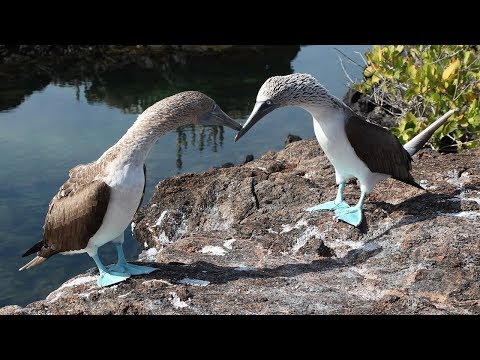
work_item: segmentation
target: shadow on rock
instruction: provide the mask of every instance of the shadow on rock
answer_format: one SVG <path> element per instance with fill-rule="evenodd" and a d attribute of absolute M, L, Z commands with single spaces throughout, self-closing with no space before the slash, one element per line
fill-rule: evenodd
<path fill-rule="evenodd" d="M 462 190 L 460 189 L 456 189 L 446 194 L 437 194 L 429 192 L 425 192 L 410 198 L 409 198 L 398 204 L 392 204 L 380 201 L 371 203 L 389 213 L 400 211 L 413 216 L 415 220 L 413 222 L 428 220 L 433 219 L 442 214 L 455 213 L 462 211 L 461 201 L 451 201 L 459 196 Z"/>
<path fill-rule="evenodd" d="M 146 280 L 159 279 L 176 282 L 186 278 L 189 279 L 200 279 L 213 284 L 222 284 L 236 280 L 249 278 L 253 279 L 262 278 L 264 279 L 282 277 L 294 277 L 308 273 L 318 273 L 344 267 L 361 264 L 382 251 L 382 247 L 373 242 L 369 242 L 360 248 L 351 250 L 342 258 L 335 259 L 329 258 L 314 260 L 309 263 L 283 264 L 278 266 L 261 268 L 221 266 L 209 262 L 201 261 L 197 261 L 190 264 L 186 264 L 175 262 L 164 264 L 154 262 L 146 263 L 136 262 L 136 264 L 147 266 L 156 267 L 158 270 L 144 277 Z"/>

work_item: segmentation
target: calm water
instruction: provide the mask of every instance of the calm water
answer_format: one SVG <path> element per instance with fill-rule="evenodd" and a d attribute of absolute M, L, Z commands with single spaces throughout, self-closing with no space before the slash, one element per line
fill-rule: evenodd
<path fill-rule="evenodd" d="M 46 210 L 50 200 L 67 177 L 68 170 L 77 164 L 93 161 L 120 138 L 145 108 L 162 98 L 184 90 L 199 90 L 212 97 L 229 114 L 243 123 L 253 107 L 258 89 L 267 77 L 295 72 L 311 73 L 335 95 L 341 98 L 346 92 L 348 82 L 333 46 L 286 46 L 252 55 L 227 58 L 216 56 L 193 59 L 174 55 L 162 62 L 149 61 L 104 71 L 99 75 L 61 73 L 47 77 L 40 75 L 11 84 L 0 84 L 0 239 L 2 246 L 0 253 L 0 306 L 11 304 L 23 305 L 43 298 L 69 278 L 93 266 L 93 261 L 85 254 L 70 256 L 56 255 L 37 267 L 19 273 L 17 269 L 33 257 L 21 258 L 23 252 L 40 239 Z M 213 166 L 219 166 L 227 162 L 241 163 L 249 153 L 257 158 L 270 149 L 277 151 L 283 148 L 286 136 L 290 133 L 306 138 L 314 137 L 310 115 L 300 109 L 288 108 L 273 112 L 258 124 L 238 143 L 233 142 L 235 132 L 228 128 L 189 126 L 163 136 L 153 148 L 146 162 L 148 173 L 145 204 L 152 195 L 155 185 L 161 180 L 174 175 L 191 172 L 202 172 Z M 133 260 L 141 249 L 127 228 L 125 239 L 126 257 Z M 370 45 L 336 46 L 351 58 L 360 59 L 354 51 L 365 52 Z M 113 246 L 107 244 L 99 253 L 109 263 L 116 261 Z M 361 69 L 344 61 L 350 76 L 360 77 Z M 17 74 L 8 74 L 13 80 Z"/>

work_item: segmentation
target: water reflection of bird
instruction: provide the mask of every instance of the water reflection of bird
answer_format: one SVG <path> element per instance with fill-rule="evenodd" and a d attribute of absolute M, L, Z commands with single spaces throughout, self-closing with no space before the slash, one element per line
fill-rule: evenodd
<path fill-rule="evenodd" d="M 315 134 L 318 141 L 325 154 L 335 169 L 338 190 L 336 199 L 307 209 L 308 211 L 325 210 L 334 210 L 337 218 L 355 226 L 361 225 L 362 217 L 362 208 L 365 196 L 381 180 L 390 177 L 416 187 L 421 188 L 415 181 L 410 173 L 411 167 L 411 156 L 421 149 L 431 136 L 448 118 L 455 110 L 451 110 L 402 147 L 398 139 L 386 129 L 366 121 L 336 97 L 332 95 L 311 75 L 294 73 L 290 75 L 272 77 L 266 80 L 259 90 L 254 108 L 243 128 L 237 134 L 235 141 L 241 138 L 256 122 L 275 109 L 284 106 L 299 106 L 312 114 Z M 361 193 L 358 203 L 351 207 L 343 200 L 343 191 L 347 180 L 354 177 L 359 180 Z"/>
<path fill-rule="evenodd" d="M 51 256 L 58 253 L 66 254 L 87 253 L 93 258 L 100 272 L 100 276 L 97 282 L 101 287 L 120 282 L 133 275 L 151 273 L 155 268 L 133 265 L 126 262 L 123 250 L 124 232 L 141 203 L 145 189 L 146 173 L 144 162 L 151 148 L 160 136 L 183 125 L 192 124 L 227 126 L 236 130 L 242 129 L 240 125 L 223 112 L 213 100 L 200 92 L 188 91 L 166 98 L 156 103 L 145 110 L 120 140 L 103 154 L 99 159 L 91 163 L 79 165 L 69 171 L 69 178 L 50 202 L 43 229 L 43 239 L 22 255 L 27 256 L 36 252 L 37 256 L 19 270 L 27 269 L 41 263 Z M 118 262 L 113 266 L 107 268 L 98 257 L 98 248 L 111 241 L 117 246 Z"/>
<path fill-rule="evenodd" d="M 201 152 L 205 149 L 206 144 L 210 147 L 213 152 L 217 152 L 219 146 L 222 147 L 224 138 L 224 128 L 221 126 L 200 126 L 190 125 L 177 128 L 177 150 L 176 165 L 178 173 L 182 170 L 183 164 L 182 155 L 188 147 L 189 145 L 197 149 Z M 187 138 L 187 132 L 190 132 L 190 139 Z"/>

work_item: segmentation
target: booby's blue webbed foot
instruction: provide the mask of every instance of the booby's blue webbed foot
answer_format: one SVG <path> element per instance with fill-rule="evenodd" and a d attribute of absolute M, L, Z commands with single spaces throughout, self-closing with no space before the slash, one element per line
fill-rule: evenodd
<path fill-rule="evenodd" d="M 336 210 L 346 209 L 350 206 L 344 201 L 337 203 L 334 201 L 327 201 L 329 202 L 322 203 L 312 207 L 307 208 L 305 211 L 311 212 L 315 211 Z"/>
<path fill-rule="evenodd" d="M 141 266 L 132 264 L 126 263 L 118 263 L 109 267 L 109 270 L 128 275 L 135 275 L 148 274 L 159 269 L 152 267 Z"/>
<path fill-rule="evenodd" d="M 312 207 L 307 208 L 306 211 L 310 212 L 314 211 L 337 210 L 348 209 L 349 205 L 343 200 L 343 191 L 345 186 L 345 182 L 340 182 L 338 187 L 337 194 L 336 198 L 332 201 L 325 202 Z"/>
<path fill-rule="evenodd" d="M 112 285 L 123 281 L 129 278 L 131 276 L 128 274 L 123 273 L 119 273 L 112 271 L 100 271 L 100 275 L 97 281 L 98 286 L 103 287 Z"/>
<path fill-rule="evenodd" d="M 114 265 L 110 265 L 109 268 L 110 270 L 119 272 L 128 275 L 135 275 L 148 274 L 158 269 L 156 268 L 143 266 L 135 265 L 127 263 L 123 249 L 122 243 L 115 244 L 117 250 L 118 258 L 118 262 Z"/>
<path fill-rule="evenodd" d="M 97 253 L 96 255 L 92 255 L 92 258 L 95 262 L 99 270 L 100 275 L 97 281 L 98 286 L 103 287 L 115 284 L 123 281 L 129 278 L 130 276 L 129 274 L 118 272 L 112 270 L 108 270 L 103 264 L 99 258 Z"/>
<path fill-rule="evenodd" d="M 344 209 L 339 209 L 335 210 L 335 216 L 336 218 L 356 227 L 359 226 L 362 221 L 362 211 L 360 207 L 354 206 L 355 207 L 351 207 Z"/>

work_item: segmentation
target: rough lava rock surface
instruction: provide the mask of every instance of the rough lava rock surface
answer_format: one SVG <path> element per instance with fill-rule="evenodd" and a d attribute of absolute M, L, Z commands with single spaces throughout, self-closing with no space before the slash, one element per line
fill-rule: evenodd
<path fill-rule="evenodd" d="M 315 140 L 301 140 L 289 144 L 279 153 L 269 152 L 260 158 L 241 165 L 225 168 L 213 168 L 203 174 L 187 174 L 166 179 L 158 184 L 154 196 L 137 214 L 134 220 L 134 235 L 146 247 L 140 259 L 159 269 L 149 275 L 133 277 L 122 283 L 106 288 L 98 288 L 96 284 L 97 269 L 93 269 L 66 282 L 44 300 L 35 302 L 25 307 L 9 306 L 0 309 L 0 314 L 480 314 L 480 149 L 454 154 L 443 155 L 426 149 L 414 157 L 412 176 L 428 190 L 421 190 L 391 179 L 381 182 L 367 198 L 364 208 L 364 220 L 359 229 L 334 220 L 331 212 L 305 213 L 304 208 L 335 198 L 336 190 L 334 171 Z M 357 201 L 360 190 L 353 180 L 345 190 L 346 199 L 351 205 Z"/>

